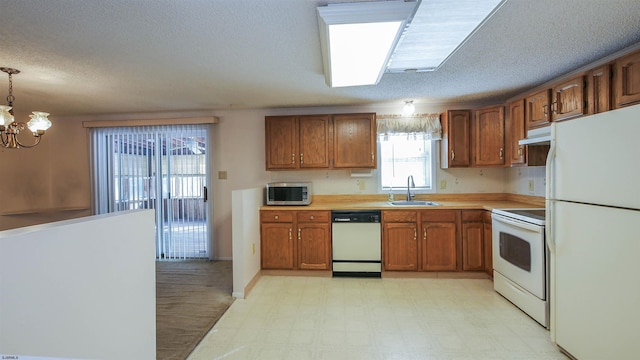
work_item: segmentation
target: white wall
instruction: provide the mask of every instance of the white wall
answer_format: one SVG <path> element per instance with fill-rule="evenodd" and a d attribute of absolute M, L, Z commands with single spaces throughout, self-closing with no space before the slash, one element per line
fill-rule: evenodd
<path fill-rule="evenodd" d="M 79 359 L 155 359 L 155 252 L 154 213 L 151 209 L 95 216 L 39 225 L 0 232 L 0 350 L 0 354 L 9 355 Z"/>
<path fill-rule="evenodd" d="M 506 187 L 505 191 L 509 193 L 545 197 L 546 177 L 545 179 L 546 171 L 545 166 L 537 166 L 535 167 L 521 167 L 506 169 Z M 529 189 L 532 184 L 533 190 Z"/>
<path fill-rule="evenodd" d="M 232 193 L 232 215 L 233 219 L 232 223 L 233 271 L 233 291 L 232 296 L 236 298 L 245 298 L 247 287 L 260 271 L 261 266 L 260 239 L 260 218 L 259 209 L 263 201 L 263 187 L 243 190 L 234 190 Z"/>

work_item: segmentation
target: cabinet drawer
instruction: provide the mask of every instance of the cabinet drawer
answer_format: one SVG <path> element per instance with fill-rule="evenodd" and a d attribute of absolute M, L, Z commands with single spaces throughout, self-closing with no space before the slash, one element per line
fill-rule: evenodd
<path fill-rule="evenodd" d="M 294 211 L 261 211 L 260 216 L 261 222 L 286 222 L 290 223 L 293 222 L 294 216 Z"/>
<path fill-rule="evenodd" d="M 297 211 L 297 222 L 303 222 L 326 223 L 330 222 L 330 211 Z"/>
<path fill-rule="evenodd" d="M 421 219 L 422 222 L 456 222 L 456 213 L 459 211 L 453 210 L 423 210 L 421 214 L 422 218 Z"/>
<path fill-rule="evenodd" d="M 384 222 L 417 222 L 417 211 L 383 211 L 382 214 Z"/>
<path fill-rule="evenodd" d="M 483 220 L 483 215 L 484 211 L 482 210 L 465 210 L 463 211 L 462 212 L 462 221 L 465 222 L 482 222 Z"/>

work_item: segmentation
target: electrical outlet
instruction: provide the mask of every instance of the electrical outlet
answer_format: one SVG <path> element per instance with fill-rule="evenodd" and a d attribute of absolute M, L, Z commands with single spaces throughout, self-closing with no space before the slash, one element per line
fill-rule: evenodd
<path fill-rule="evenodd" d="M 227 171 L 219 171 L 218 174 L 218 179 L 222 180 L 226 180 L 227 178 Z"/>
<path fill-rule="evenodd" d="M 534 190 L 534 181 L 535 180 L 531 179 L 529 181 L 529 191 L 533 192 Z"/>
<path fill-rule="evenodd" d="M 446 180 L 441 180 L 440 183 L 440 189 L 444 189 L 442 190 L 446 189 Z"/>

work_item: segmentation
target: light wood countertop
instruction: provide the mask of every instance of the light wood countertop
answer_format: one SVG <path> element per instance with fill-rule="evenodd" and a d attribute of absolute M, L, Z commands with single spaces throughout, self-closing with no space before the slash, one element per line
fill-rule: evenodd
<path fill-rule="evenodd" d="M 385 210 L 412 210 L 435 209 L 468 209 L 491 210 L 495 208 L 534 208 L 545 207 L 544 198 L 532 196 L 512 194 L 500 194 L 418 194 L 414 200 L 424 200 L 437 202 L 440 206 L 395 206 L 388 203 L 386 194 L 366 195 L 314 195 L 311 204 L 307 206 L 262 206 L 260 210 Z M 404 195 L 396 196 L 397 200 L 404 200 Z"/>

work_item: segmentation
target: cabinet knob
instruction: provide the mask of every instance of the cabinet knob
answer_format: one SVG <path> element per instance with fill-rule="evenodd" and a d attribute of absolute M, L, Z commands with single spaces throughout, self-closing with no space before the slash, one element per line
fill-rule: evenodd
<path fill-rule="evenodd" d="M 451 160 L 452 162 L 455 158 L 455 153 L 453 149 L 451 151 Z"/>
<path fill-rule="evenodd" d="M 501 147 L 499 151 L 499 158 L 502 160 L 504 156 L 504 151 L 502 147 Z"/>
<path fill-rule="evenodd" d="M 427 228 L 423 229 L 423 237 L 425 241 L 427 238 L 427 229 L 425 229 Z"/>
<path fill-rule="evenodd" d="M 310 220 L 314 220 L 314 216 L 312 214 L 310 217 Z"/>
<path fill-rule="evenodd" d="M 289 235 L 289 240 L 293 239 L 292 238 L 292 229 L 290 228 L 288 233 Z"/>
<path fill-rule="evenodd" d="M 278 220 L 279 218 L 278 214 L 277 216 L 276 214 L 274 217 L 275 220 Z"/>
<path fill-rule="evenodd" d="M 299 240 L 301 240 L 301 229 L 298 229 L 298 235 L 297 233 L 298 239 Z"/>
<path fill-rule="evenodd" d="M 414 240 L 417 240 L 417 229 L 414 229 Z"/>

